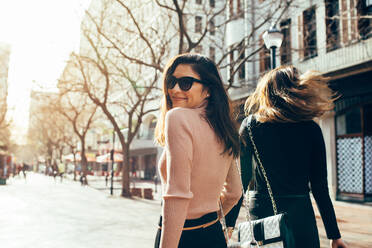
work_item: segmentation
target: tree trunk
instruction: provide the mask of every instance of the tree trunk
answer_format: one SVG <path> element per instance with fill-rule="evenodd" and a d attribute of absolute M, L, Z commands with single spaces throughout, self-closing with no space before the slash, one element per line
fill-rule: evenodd
<path fill-rule="evenodd" d="M 131 197 L 130 189 L 129 166 L 129 154 L 130 156 L 129 146 L 130 145 L 126 144 L 124 149 L 122 150 L 123 154 L 123 158 L 122 177 L 122 191 L 121 195 L 124 197 Z"/>
<path fill-rule="evenodd" d="M 77 166 L 76 161 L 76 153 L 73 153 L 74 159 L 74 179 L 72 180 L 76 181 Z"/>
<path fill-rule="evenodd" d="M 84 182 L 87 186 L 88 185 L 87 174 L 87 159 L 85 153 L 85 141 L 84 139 L 80 142 L 82 143 L 81 156 L 81 161 L 82 167 L 83 179 L 86 181 Z"/>

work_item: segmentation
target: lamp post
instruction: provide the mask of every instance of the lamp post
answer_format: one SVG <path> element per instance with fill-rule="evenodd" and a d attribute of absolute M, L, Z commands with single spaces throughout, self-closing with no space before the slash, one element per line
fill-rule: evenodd
<path fill-rule="evenodd" d="M 280 47 L 282 43 L 283 38 L 283 34 L 274 26 L 271 26 L 270 29 L 263 34 L 263 38 L 265 45 L 269 50 L 270 48 L 271 56 L 271 69 L 274 69 L 276 66 L 276 49 Z"/>
<path fill-rule="evenodd" d="M 110 194 L 113 195 L 113 187 L 114 171 L 114 160 L 115 144 L 115 131 L 113 131 L 113 147 L 110 154 L 111 162 L 111 179 Z"/>

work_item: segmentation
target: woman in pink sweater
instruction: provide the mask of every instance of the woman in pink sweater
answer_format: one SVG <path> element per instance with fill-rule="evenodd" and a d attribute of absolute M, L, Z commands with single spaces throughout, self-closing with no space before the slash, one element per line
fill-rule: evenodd
<path fill-rule="evenodd" d="M 226 242 L 218 216 L 220 199 L 225 214 L 229 212 L 242 195 L 239 175 L 233 159 L 239 155 L 239 143 L 237 130 L 231 117 L 230 103 L 217 68 L 215 64 L 205 56 L 194 54 L 184 54 L 174 57 L 165 69 L 163 79 L 163 98 L 161 114 L 156 129 L 156 141 L 163 146 L 164 150 L 159 162 L 159 171 L 161 178 L 163 198 L 162 211 L 154 247 L 171 248 L 226 247 Z"/>

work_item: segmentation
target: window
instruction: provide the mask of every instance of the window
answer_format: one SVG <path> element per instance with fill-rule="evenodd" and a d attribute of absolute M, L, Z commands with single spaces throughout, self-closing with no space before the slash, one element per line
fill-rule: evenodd
<path fill-rule="evenodd" d="M 196 4 L 202 5 L 200 4 L 202 4 L 202 0 L 196 0 Z"/>
<path fill-rule="evenodd" d="M 372 19 L 368 18 L 368 17 L 372 15 L 372 1 L 370 0 L 358 0 L 356 8 L 357 8 L 358 20 L 358 28 L 359 34 L 362 39 L 366 39 L 371 37 L 372 35 Z"/>
<path fill-rule="evenodd" d="M 357 134 L 362 132 L 361 119 L 361 112 L 359 107 L 357 107 L 350 110 L 343 114 L 336 117 L 336 131 L 338 136 L 342 135 L 351 134 Z"/>
<path fill-rule="evenodd" d="M 230 79 L 229 79 L 231 83 L 234 82 L 234 51 L 232 51 L 234 50 L 230 51 L 229 59 L 230 69 Z"/>
<path fill-rule="evenodd" d="M 291 19 L 289 19 L 282 21 L 280 24 L 281 31 L 283 35 L 283 40 L 282 44 L 280 48 L 280 54 L 281 64 L 290 64 L 291 62 Z"/>
<path fill-rule="evenodd" d="M 210 20 L 210 35 L 214 36 L 215 34 L 215 25 L 214 20 Z"/>
<path fill-rule="evenodd" d="M 239 69 L 238 70 L 238 75 L 239 79 L 245 79 L 245 63 L 240 63 L 244 60 L 245 56 L 245 50 L 244 41 L 243 41 L 239 44 L 238 51 L 238 56 L 239 58 L 238 65 L 240 65 Z"/>
<path fill-rule="evenodd" d="M 154 134 L 157 121 L 155 117 L 150 123 L 148 133 L 147 135 L 147 139 L 152 139 L 154 138 Z"/>
<path fill-rule="evenodd" d="M 195 47 L 195 52 L 201 54 L 202 54 L 202 50 L 203 50 L 201 45 L 199 45 Z"/>
<path fill-rule="evenodd" d="M 317 48 L 316 27 L 316 11 L 315 7 L 311 7 L 303 12 L 303 30 L 304 54 L 304 58 L 311 58 L 317 56 Z"/>
<path fill-rule="evenodd" d="M 236 18 L 237 17 L 243 17 L 244 15 L 244 11 L 243 7 L 242 0 L 229 0 L 229 9 L 230 17 Z"/>
<path fill-rule="evenodd" d="M 242 6 L 241 0 L 237 0 L 237 16 L 239 17 L 243 17 L 244 15 L 243 9 Z"/>
<path fill-rule="evenodd" d="M 363 112 L 364 118 L 363 116 L 364 124 L 364 131 L 366 135 L 371 136 L 372 134 L 372 104 L 369 104 L 364 106 Z"/>
<path fill-rule="evenodd" d="M 214 63 L 215 61 L 215 48 L 213 47 L 209 47 L 209 57 Z"/>
<path fill-rule="evenodd" d="M 229 11 L 230 17 L 233 17 L 234 13 L 234 0 L 229 0 Z"/>
<path fill-rule="evenodd" d="M 213 7 L 211 8 L 215 7 L 215 0 L 209 0 L 210 7 Z"/>
<path fill-rule="evenodd" d="M 202 33 L 202 17 L 199 16 L 195 16 L 195 33 Z"/>
<path fill-rule="evenodd" d="M 327 0 L 325 1 L 326 13 L 326 21 L 327 49 L 326 47 L 327 52 L 334 50 L 340 47 L 340 26 L 339 15 L 340 17 L 339 8 L 339 1 Z"/>
<path fill-rule="evenodd" d="M 264 42 L 262 36 L 264 34 L 261 34 L 260 39 L 260 45 L 262 48 L 259 53 L 260 74 L 261 73 L 265 72 L 271 69 L 271 63 L 270 50 L 265 47 Z"/>

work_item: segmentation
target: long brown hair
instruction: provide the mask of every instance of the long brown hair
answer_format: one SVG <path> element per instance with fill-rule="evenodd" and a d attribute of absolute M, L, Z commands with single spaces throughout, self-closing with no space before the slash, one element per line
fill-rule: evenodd
<path fill-rule="evenodd" d="M 225 147 L 223 153 L 233 154 L 235 157 L 239 155 L 240 148 L 238 131 L 232 117 L 231 103 L 224 88 L 220 74 L 214 62 L 205 56 L 198 54 L 188 54 L 182 54 L 172 58 L 164 70 L 163 77 L 163 93 L 161 110 L 155 131 L 155 138 L 158 144 L 164 146 L 165 142 L 164 128 L 165 124 L 165 118 L 167 111 L 172 108 L 172 103 L 168 93 L 166 82 L 167 77 L 173 74 L 177 66 L 181 64 L 189 64 L 199 76 L 202 81 L 207 83 L 202 85 L 210 94 L 206 108 L 206 120 L 214 131 L 219 140 Z"/>
<path fill-rule="evenodd" d="M 301 75 L 295 67 L 291 66 L 281 66 L 266 73 L 260 80 L 255 91 L 246 101 L 244 109 L 246 115 L 253 114 L 258 122 L 296 122 L 310 120 L 316 117 L 322 116 L 325 112 L 333 109 L 334 105 L 335 95 L 328 86 L 328 78 L 322 76 L 319 72 L 313 71 L 308 71 Z"/>

